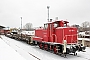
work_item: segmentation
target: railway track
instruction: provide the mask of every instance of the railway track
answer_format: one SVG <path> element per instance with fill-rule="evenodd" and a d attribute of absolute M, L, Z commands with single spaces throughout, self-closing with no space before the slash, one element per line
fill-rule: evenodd
<path fill-rule="evenodd" d="M 25 52 L 29 54 L 31 56 L 38 60 L 42 60 L 33 54 L 29 52 L 26 52 L 25 49 L 20 48 L 20 46 L 16 45 L 15 44 L 16 47 L 21 49 Z M 5 43 L 11 47 L 10 42 L 9 40 L 5 41 L 6 40 L 3 40 Z M 18 49 L 15 49 L 16 52 L 18 52 Z"/>

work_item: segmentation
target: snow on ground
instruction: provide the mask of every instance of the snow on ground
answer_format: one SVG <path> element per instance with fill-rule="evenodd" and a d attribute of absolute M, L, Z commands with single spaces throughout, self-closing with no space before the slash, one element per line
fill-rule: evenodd
<path fill-rule="evenodd" d="M 4 36 L 2 36 L 4 42 L 7 42 L 5 43 L 14 49 L 14 50 L 18 52 L 21 56 L 27 60 L 77 60 L 75 59 L 80 60 L 90 60 L 90 48 L 87 47 L 86 50 L 86 52 L 76 52 L 79 54 L 77 56 L 69 55 L 67 55 L 67 58 L 62 57 L 58 55 L 51 53 L 47 51 L 45 51 L 41 49 L 38 48 L 40 47 L 35 46 L 31 46 L 22 41 L 15 40 Z"/>
<path fill-rule="evenodd" d="M 25 59 L 20 55 L 13 49 L 9 46 L 0 38 L 0 60 L 27 60 Z"/>

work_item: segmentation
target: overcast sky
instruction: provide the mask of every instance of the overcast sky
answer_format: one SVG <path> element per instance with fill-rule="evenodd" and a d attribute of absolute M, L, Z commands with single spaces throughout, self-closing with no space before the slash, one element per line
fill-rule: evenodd
<path fill-rule="evenodd" d="M 58 19 L 64 19 L 70 22 L 71 26 L 73 24 L 78 24 L 82 25 L 80 24 L 85 21 L 89 21 L 90 23 L 90 0 L 0 0 L 0 25 L 2 25 L 8 27 L 15 27 L 19 28 L 21 25 L 21 21 L 20 17 L 22 17 L 22 22 L 24 26 L 26 23 L 31 23 L 33 24 L 33 28 L 34 27 L 42 26 L 43 24 L 43 23 L 47 22 L 47 6 L 50 6 L 50 18 L 54 20 L 55 20 L 55 17 L 58 17 Z"/>

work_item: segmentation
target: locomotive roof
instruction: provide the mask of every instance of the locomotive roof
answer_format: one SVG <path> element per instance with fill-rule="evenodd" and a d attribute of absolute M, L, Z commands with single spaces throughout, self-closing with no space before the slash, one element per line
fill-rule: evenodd
<path fill-rule="evenodd" d="M 56 22 L 62 21 L 66 23 L 70 23 L 68 21 L 58 20 L 53 21 Z"/>
<path fill-rule="evenodd" d="M 60 22 L 58 21 L 63 21 L 65 23 L 70 23 L 67 21 L 60 20 L 56 20 L 54 21 L 50 21 L 45 24 L 51 23 Z"/>

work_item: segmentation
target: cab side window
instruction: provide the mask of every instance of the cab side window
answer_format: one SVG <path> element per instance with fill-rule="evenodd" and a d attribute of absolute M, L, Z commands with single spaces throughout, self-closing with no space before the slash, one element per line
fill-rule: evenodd
<path fill-rule="evenodd" d="M 44 29 L 47 29 L 48 28 L 48 24 L 44 24 Z"/>
<path fill-rule="evenodd" d="M 55 27 L 59 27 L 58 23 L 54 23 L 54 27 L 57 28 Z"/>
<path fill-rule="evenodd" d="M 64 23 L 64 27 L 67 27 L 66 23 L 65 25 Z"/>

